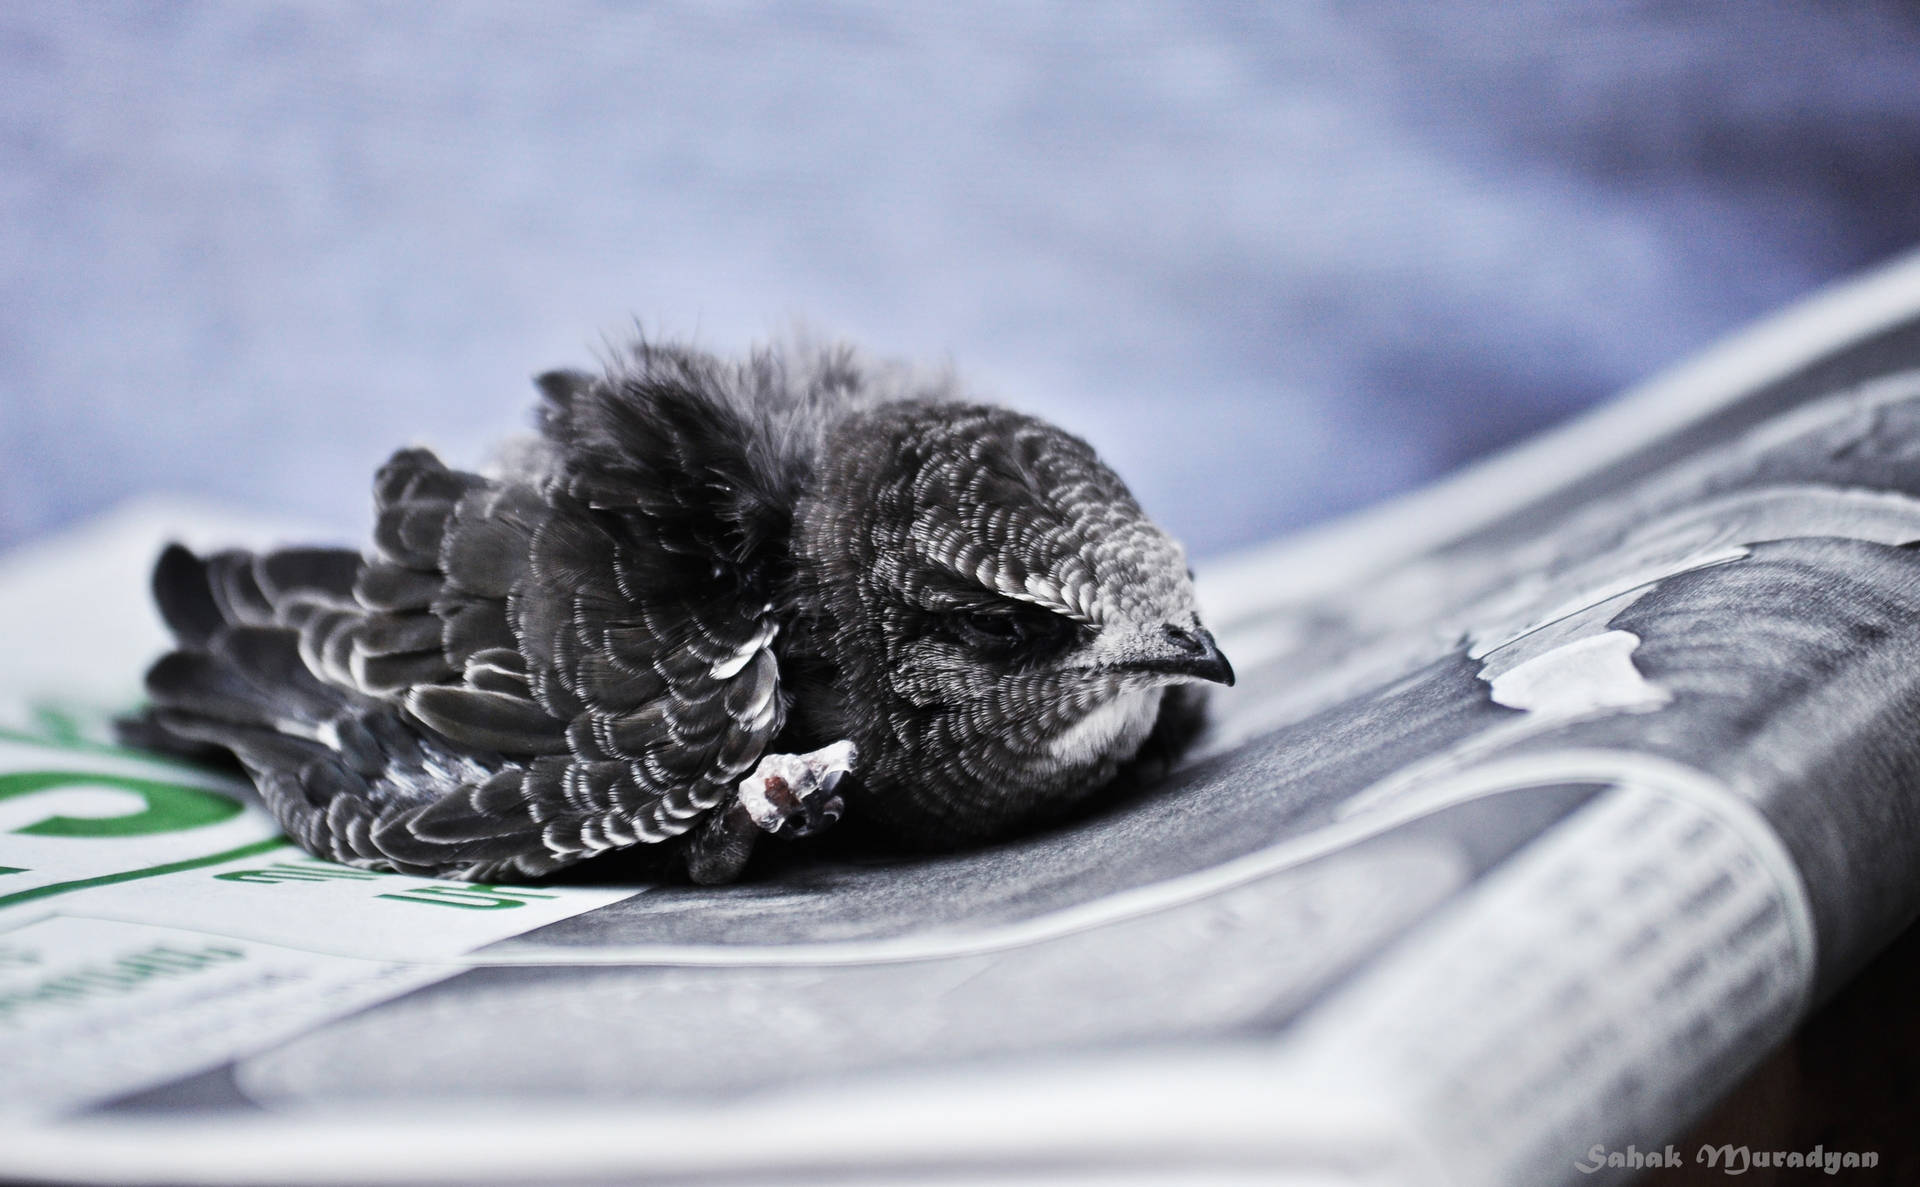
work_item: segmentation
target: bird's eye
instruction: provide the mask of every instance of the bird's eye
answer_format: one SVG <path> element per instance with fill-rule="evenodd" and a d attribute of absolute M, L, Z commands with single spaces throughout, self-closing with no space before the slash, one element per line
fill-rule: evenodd
<path fill-rule="evenodd" d="M 993 658 L 1009 660 L 1037 660 L 1070 644 L 1076 636 L 1077 626 L 1063 617 L 1043 608 L 1009 601 L 1002 605 L 978 606 L 955 610 L 945 616 L 945 625 L 950 636 L 973 651 Z"/>
<path fill-rule="evenodd" d="M 950 622 L 955 634 L 965 643 L 983 650 L 1013 649 L 1026 640 L 1027 634 L 1020 615 L 994 610 L 969 610 L 952 615 Z"/>
<path fill-rule="evenodd" d="M 954 618 L 954 625 L 969 642 L 986 647 L 1011 647 L 1027 637 L 1027 632 L 1021 630 L 1020 618 L 991 611 L 970 611 Z"/>

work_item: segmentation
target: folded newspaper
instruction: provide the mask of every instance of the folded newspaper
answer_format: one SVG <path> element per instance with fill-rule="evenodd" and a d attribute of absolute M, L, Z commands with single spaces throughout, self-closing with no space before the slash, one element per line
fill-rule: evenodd
<path fill-rule="evenodd" d="M 1411 498 L 1202 573 L 1207 613 L 1241 673 L 1200 750 L 1160 788 L 1077 825 L 983 851 L 917 860 L 811 859 L 740 886 L 471 885 L 352 870 L 304 856 L 229 778 L 109 746 L 104 722 L 137 702 L 137 674 L 161 646 L 143 575 L 162 539 L 245 544 L 291 533 L 204 509 L 149 503 L 0 561 L 0 622 L 8 640 L 0 742 L 0 1176 L 57 1182 L 352 1183 L 983 1181 L 1548 1184 L 1625 1178 L 1636 1163 L 1594 1153 L 1660 1150 L 1920 911 L 1920 256 L 1822 295 L 1568 427 Z"/>

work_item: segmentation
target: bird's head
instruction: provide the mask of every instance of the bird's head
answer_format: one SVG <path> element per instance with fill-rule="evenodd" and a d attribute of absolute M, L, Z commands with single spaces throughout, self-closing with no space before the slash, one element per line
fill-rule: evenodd
<path fill-rule="evenodd" d="M 832 429 L 795 523 L 795 554 L 812 587 L 819 650 L 831 675 L 817 706 L 795 706 L 814 730 L 854 738 L 860 749 L 857 808 L 907 840 L 936 847 L 989 838 L 1070 807 L 1095 792 L 1138 750 L 1155 723 L 1164 689 L 1183 682 L 1233 683 L 1233 670 L 1200 620 L 1182 546 L 1149 521 L 1119 478 L 1082 441 L 1043 421 L 997 407 L 902 401 L 856 412 Z"/>

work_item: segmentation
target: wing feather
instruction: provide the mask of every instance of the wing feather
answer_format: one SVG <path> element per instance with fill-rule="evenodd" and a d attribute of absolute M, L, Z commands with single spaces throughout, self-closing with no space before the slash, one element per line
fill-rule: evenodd
<path fill-rule="evenodd" d="M 309 548 L 200 557 L 169 548 L 155 570 L 155 594 L 181 648 L 153 668 L 154 722 L 183 738 L 212 741 L 236 752 L 287 831 L 311 851 L 351 863 L 443 875 L 541 874 L 601 850 L 679 837 L 726 799 L 785 721 L 769 582 L 791 516 L 790 493 L 752 461 L 775 453 L 753 437 L 765 427 L 705 389 L 704 363 L 649 358 L 653 379 L 548 377 L 545 427 L 558 459 L 539 481 L 494 480 L 450 469 L 426 449 L 399 451 L 377 473 L 371 555 Z"/>
<path fill-rule="evenodd" d="M 411 688 L 404 703 L 408 714 L 460 746 L 518 756 L 566 753 L 565 727 L 529 699 L 504 693 L 447 685 L 424 685 Z"/>

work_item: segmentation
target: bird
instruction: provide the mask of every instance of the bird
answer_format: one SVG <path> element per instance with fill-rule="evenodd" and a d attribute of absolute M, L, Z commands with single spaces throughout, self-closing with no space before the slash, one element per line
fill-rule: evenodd
<path fill-rule="evenodd" d="M 1233 668 L 1200 618 L 1187 555 L 1086 442 L 1042 419 L 970 397 L 954 381 L 872 362 L 848 347 L 762 346 L 731 360 L 678 342 L 643 340 L 612 354 L 600 371 L 558 370 L 538 376 L 537 433 L 503 465 L 482 472 L 451 468 L 425 447 L 401 448 L 374 475 L 371 546 L 161 552 L 151 586 L 173 644 L 146 672 L 147 704 L 124 728 L 137 743 L 236 759 L 288 837 L 318 857 L 365 868 L 483 882 L 533 881 L 610 851 L 645 851 L 697 884 L 739 880 L 762 837 L 814 837 L 845 815 L 900 852 L 938 852 L 991 843 L 1083 812 L 1124 779 L 1164 771 L 1203 726 L 1208 685 L 1232 685 Z"/>

